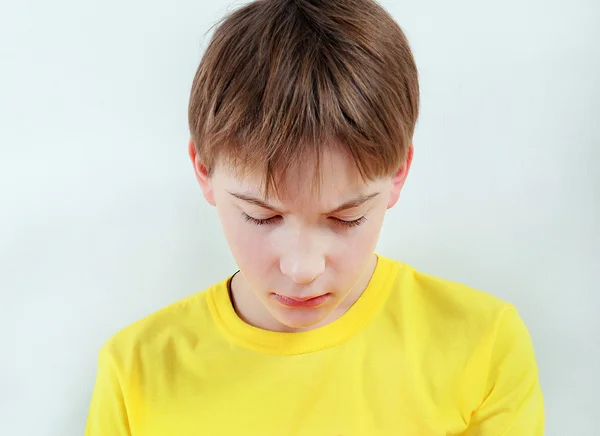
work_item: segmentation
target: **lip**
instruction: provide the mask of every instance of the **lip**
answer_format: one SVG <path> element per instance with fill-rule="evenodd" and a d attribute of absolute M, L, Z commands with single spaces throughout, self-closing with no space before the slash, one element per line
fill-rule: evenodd
<path fill-rule="evenodd" d="M 329 293 L 323 294 L 318 296 L 305 298 L 301 299 L 289 297 L 273 293 L 273 296 L 281 305 L 292 308 L 314 308 L 320 306 L 326 302 L 329 298 L 331 294 Z"/>

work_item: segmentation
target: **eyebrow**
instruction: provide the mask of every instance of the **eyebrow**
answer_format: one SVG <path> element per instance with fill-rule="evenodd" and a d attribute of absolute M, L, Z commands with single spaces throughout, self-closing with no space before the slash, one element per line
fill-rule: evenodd
<path fill-rule="evenodd" d="M 350 200 L 344 203 L 333 210 L 328 213 L 335 213 L 360 206 L 373 198 L 377 197 L 380 193 L 378 192 L 368 194 L 361 194 Z"/>
<path fill-rule="evenodd" d="M 368 194 L 361 194 L 337 207 L 328 213 L 329 214 L 337 213 L 342 211 L 360 206 L 380 194 L 379 192 Z M 226 191 L 231 195 L 241 200 L 265 209 L 268 209 L 280 213 L 276 208 L 262 200 L 251 195 Z"/>

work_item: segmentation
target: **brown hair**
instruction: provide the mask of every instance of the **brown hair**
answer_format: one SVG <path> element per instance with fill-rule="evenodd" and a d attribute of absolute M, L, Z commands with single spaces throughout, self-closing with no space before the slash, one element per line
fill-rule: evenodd
<path fill-rule="evenodd" d="M 330 141 L 341 143 L 351 154 L 362 177 L 368 179 L 393 175 L 405 161 L 411 143 L 419 112 L 419 89 L 417 68 L 405 35 L 393 18 L 374 0 L 256 0 L 232 12 L 220 22 L 204 54 L 193 80 L 188 111 L 189 127 L 198 155 L 210 173 L 221 159 L 243 172 L 259 170 L 264 176 L 264 191 L 267 197 L 271 188 L 276 190 L 285 173 L 312 158 L 316 165 L 316 180 L 320 179 L 319 160 L 324 144 Z"/>

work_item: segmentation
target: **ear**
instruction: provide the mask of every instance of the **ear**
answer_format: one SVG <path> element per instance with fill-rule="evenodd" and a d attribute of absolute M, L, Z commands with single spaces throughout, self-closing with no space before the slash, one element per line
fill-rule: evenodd
<path fill-rule="evenodd" d="M 406 160 L 405 162 L 392 178 L 392 186 L 388 203 L 387 207 L 388 209 L 394 206 L 397 202 L 409 172 L 413 157 L 414 149 L 413 144 L 411 144 L 408 150 Z"/>
<path fill-rule="evenodd" d="M 214 196 L 212 188 L 212 181 L 207 169 L 201 161 L 196 151 L 196 148 L 192 138 L 190 140 L 188 146 L 188 153 L 193 165 L 196 178 L 203 192 L 203 194 L 207 202 L 212 205 L 215 206 Z"/>

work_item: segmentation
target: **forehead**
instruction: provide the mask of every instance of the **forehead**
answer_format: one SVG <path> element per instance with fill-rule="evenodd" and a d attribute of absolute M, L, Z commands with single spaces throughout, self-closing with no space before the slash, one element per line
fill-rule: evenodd
<path fill-rule="evenodd" d="M 281 173 L 277 179 L 277 193 L 270 191 L 269 199 L 264 197 L 263 188 L 265 184 L 265 174 L 256 172 L 244 173 L 237 172 L 232 168 L 222 165 L 215 167 L 215 176 L 217 183 L 225 189 L 248 194 L 286 205 L 309 205 L 319 204 L 325 206 L 336 204 L 341 200 L 360 194 L 365 194 L 372 189 L 375 182 L 363 179 L 350 153 L 338 147 L 329 147 L 321 153 L 318 164 L 316 159 L 308 159 Z"/>

